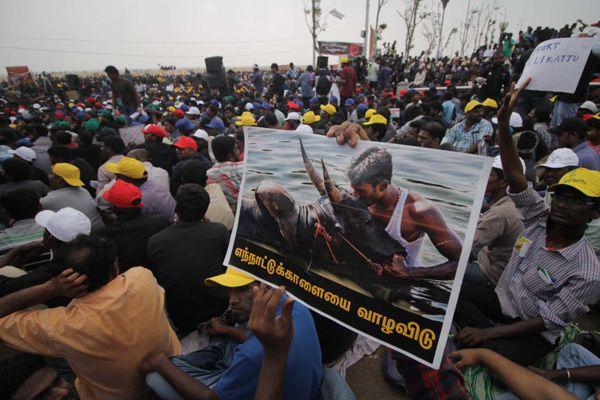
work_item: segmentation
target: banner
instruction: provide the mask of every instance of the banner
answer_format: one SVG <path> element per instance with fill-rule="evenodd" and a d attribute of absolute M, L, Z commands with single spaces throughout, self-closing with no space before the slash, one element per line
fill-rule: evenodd
<path fill-rule="evenodd" d="M 491 165 L 489 158 L 452 152 L 360 140 L 356 148 L 338 145 L 335 140 L 320 135 L 300 134 L 245 126 L 245 169 L 234 227 L 225 264 L 242 270 L 271 285 L 283 285 L 298 300 L 317 312 L 355 331 L 434 368 L 439 368 L 468 258 Z M 381 200 L 369 193 L 374 177 L 381 177 L 381 188 L 397 195 L 393 213 L 377 212 Z M 410 242 L 406 247 L 400 233 L 401 219 L 410 214 L 424 223 L 427 233 L 412 231 L 402 232 Z M 452 265 L 449 274 L 440 279 L 417 278 L 419 274 L 437 271 L 445 265 Z M 454 247 L 450 262 L 437 248 L 447 248 Z"/>
<path fill-rule="evenodd" d="M 326 55 L 342 55 L 352 57 L 356 57 L 361 55 L 362 51 L 363 45 L 359 43 L 337 42 L 332 42 L 318 41 L 319 54 Z"/>
<path fill-rule="evenodd" d="M 369 59 L 373 59 L 376 57 L 377 53 L 377 34 L 376 30 L 372 27 L 370 28 L 369 53 Z"/>
<path fill-rule="evenodd" d="M 10 67 L 6 67 L 8 78 L 9 83 L 14 84 L 18 84 L 23 81 L 32 83 L 33 79 L 27 66 L 14 66 Z"/>
<path fill-rule="evenodd" d="M 595 40 L 591 38 L 558 38 L 542 42 L 534 49 L 525 66 L 522 74 L 516 86 L 520 86 L 527 78 L 532 77 L 531 81 L 527 88 L 529 90 L 570 93 L 575 92 Z"/>

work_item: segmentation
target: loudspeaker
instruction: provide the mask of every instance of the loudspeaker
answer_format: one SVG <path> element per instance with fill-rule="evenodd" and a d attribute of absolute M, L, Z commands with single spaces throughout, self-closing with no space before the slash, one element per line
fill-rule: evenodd
<path fill-rule="evenodd" d="M 209 85 L 213 88 L 221 89 L 227 86 L 224 68 L 222 58 L 223 57 L 217 56 L 213 57 L 205 58 L 206 69 L 208 78 Z"/>
<path fill-rule="evenodd" d="M 78 75 L 74 74 L 67 74 L 65 76 L 67 83 L 68 89 L 77 91 L 80 87 L 80 81 Z"/>
<path fill-rule="evenodd" d="M 326 56 L 318 56 L 317 61 L 317 69 L 327 69 L 328 67 L 328 57 Z"/>

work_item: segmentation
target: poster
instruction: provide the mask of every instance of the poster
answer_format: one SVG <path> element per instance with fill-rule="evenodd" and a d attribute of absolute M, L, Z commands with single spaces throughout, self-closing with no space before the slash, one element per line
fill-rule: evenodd
<path fill-rule="evenodd" d="M 300 302 L 343 325 L 434 368 L 439 367 L 469 254 L 491 164 L 491 158 L 444 151 L 360 140 L 356 148 L 337 145 L 335 140 L 322 136 L 251 127 L 245 127 L 245 169 L 234 227 L 225 264 L 240 269 L 272 285 L 283 285 Z M 387 175 L 391 169 L 391 190 L 398 194 L 395 210 L 420 205 L 419 210 L 436 211 L 448 226 L 444 233 L 452 240 L 440 239 L 439 229 L 436 234 L 439 247 L 455 241 L 459 244 L 454 252 L 457 268 L 448 279 L 412 279 L 403 275 L 404 265 L 411 264 L 411 270 L 426 271 L 428 267 L 448 261 L 426 235 L 405 246 L 394 238 L 398 215 L 390 217 L 387 225 L 372 214 L 368 197 L 357 198 L 355 188 L 358 177 Z"/>
<path fill-rule="evenodd" d="M 33 79 L 29 70 L 27 66 L 8 66 L 6 67 L 9 83 L 15 85 L 24 82 L 33 83 Z"/>
<path fill-rule="evenodd" d="M 363 45 L 359 43 L 335 42 L 319 41 L 318 46 L 319 54 L 324 55 L 336 55 L 354 57 L 360 56 L 362 52 Z"/>
<path fill-rule="evenodd" d="M 594 38 L 558 38 L 545 41 L 536 46 L 525 66 L 522 74 L 516 86 L 519 87 L 530 76 L 532 80 L 526 89 L 553 92 L 574 93 L 578 84 L 594 43 Z"/>

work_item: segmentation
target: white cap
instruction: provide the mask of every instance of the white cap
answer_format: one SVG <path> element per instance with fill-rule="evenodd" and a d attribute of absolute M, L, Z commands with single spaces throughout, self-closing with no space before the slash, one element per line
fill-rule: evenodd
<path fill-rule="evenodd" d="M 503 170 L 503 169 L 500 156 L 499 154 L 498 156 L 494 157 L 492 168 Z M 520 162 L 522 166 L 522 172 L 525 173 L 526 168 L 525 163 L 523 159 L 519 157 Z"/>
<path fill-rule="evenodd" d="M 86 215 L 79 211 L 70 207 L 65 207 L 56 212 L 49 210 L 44 210 L 38 213 L 35 217 L 35 222 L 39 225 L 47 229 L 52 236 L 63 242 L 70 242 L 76 237 L 81 234 L 89 235 L 91 231 L 91 223 L 89 219 Z"/>
<path fill-rule="evenodd" d="M 314 132 L 311 126 L 304 124 L 300 124 L 296 130 L 295 131 L 295 132 L 300 133 L 314 134 Z"/>
<path fill-rule="evenodd" d="M 35 151 L 28 147 L 24 146 L 21 146 L 14 150 L 10 150 L 9 153 L 12 154 L 16 155 L 20 158 L 26 161 L 31 162 L 35 161 L 36 159 L 36 155 Z"/>
<path fill-rule="evenodd" d="M 289 112 L 287 116 L 287 118 L 285 118 L 285 121 L 292 120 L 301 121 L 301 117 L 300 113 L 296 112 Z"/>
<path fill-rule="evenodd" d="M 510 117 L 509 124 L 511 127 L 518 128 L 522 128 L 523 126 L 523 122 L 522 118 L 519 113 L 513 112 L 512 113 Z M 492 118 L 492 122 L 496 125 L 498 124 L 497 116 Z"/>
<path fill-rule="evenodd" d="M 573 167 L 579 166 L 579 159 L 575 152 L 568 148 L 558 148 L 551 153 L 548 157 L 545 163 L 539 165 L 536 167 L 541 167 L 555 169 L 563 168 L 572 166 Z"/>
<path fill-rule="evenodd" d="M 199 108 L 194 106 L 191 106 L 187 112 L 187 114 L 192 115 L 197 115 L 199 116 L 201 114 Z"/>
<path fill-rule="evenodd" d="M 592 112 L 594 114 L 598 112 L 598 109 L 596 105 L 593 101 L 588 101 L 590 100 L 583 102 L 579 107 L 579 109 L 585 109 Z"/>
<path fill-rule="evenodd" d="M 259 69 L 258 64 L 254 63 L 256 64 L 253 64 L 253 69 L 258 69 L 258 67 Z"/>
<path fill-rule="evenodd" d="M 191 135 L 197 138 L 206 140 L 208 141 L 209 136 L 207 132 L 205 130 L 201 129 L 198 129 Z"/>
<path fill-rule="evenodd" d="M 36 103 L 34 103 L 33 106 L 34 109 L 39 109 L 41 108 L 40 104 Z"/>
<path fill-rule="evenodd" d="M 246 102 L 245 109 L 246 110 L 248 111 L 253 110 L 253 108 L 254 108 L 252 103 L 248 102 L 247 104 Z"/>
<path fill-rule="evenodd" d="M 206 103 L 202 100 L 198 100 L 197 103 L 199 105 L 203 105 Z"/>

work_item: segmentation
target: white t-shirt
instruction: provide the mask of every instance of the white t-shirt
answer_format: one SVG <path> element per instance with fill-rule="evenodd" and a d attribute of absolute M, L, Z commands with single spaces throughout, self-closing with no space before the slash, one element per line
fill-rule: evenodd
<path fill-rule="evenodd" d="M 374 82 L 378 81 L 379 65 L 379 64 L 373 62 L 370 64 L 369 71 L 368 80 L 372 82 Z"/>

